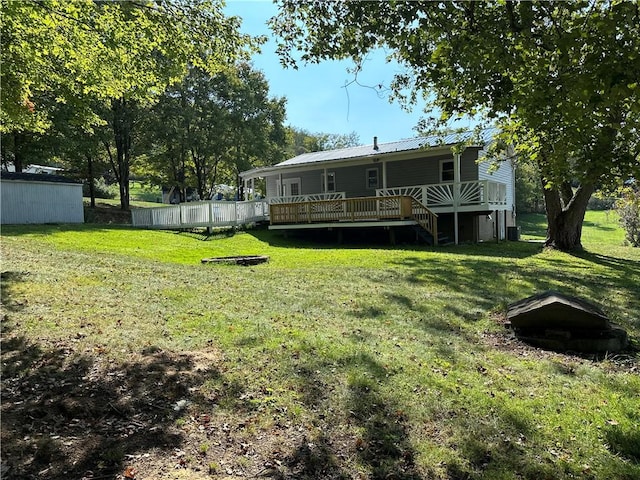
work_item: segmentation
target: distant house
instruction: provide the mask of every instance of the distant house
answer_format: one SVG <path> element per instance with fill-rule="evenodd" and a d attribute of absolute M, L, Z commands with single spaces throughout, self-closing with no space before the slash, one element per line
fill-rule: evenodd
<path fill-rule="evenodd" d="M 479 162 L 489 139 L 465 148 L 461 154 L 454 154 L 452 148 L 460 142 L 460 137 L 453 135 L 445 138 L 423 137 L 378 144 L 376 137 L 371 145 L 302 154 L 274 166 L 259 168 L 241 173 L 245 191 L 251 191 L 257 180 L 266 182 L 266 198 L 270 205 L 270 229 L 333 229 L 378 227 L 388 229 L 413 228 L 432 244 L 445 236 L 456 243 L 463 241 L 477 242 L 506 238 L 506 228 L 515 225 L 515 191 L 514 168 L 510 161 L 504 161 L 496 171 L 490 170 L 490 162 Z"/>
<path fill-rule="evenodd" d="M 60 174 L 65 170 L 62 168 L 34 164 L 30 164 L 25 168 L 23 169 L 22 173 L 29 173 L 40 174 L 55 175 Z M 13 164 L 10 164 L 6 166 L 8 172 L 15 172 L 15 168 Z"/>
<path fill-rule="evenodd" d="M 61 176 L 50 174 L 4 172 L 0 173 L 0 224 L 35 224 L 58 223 L 84 223 L 84 214 L 82 192 L 82 184 Z"/>

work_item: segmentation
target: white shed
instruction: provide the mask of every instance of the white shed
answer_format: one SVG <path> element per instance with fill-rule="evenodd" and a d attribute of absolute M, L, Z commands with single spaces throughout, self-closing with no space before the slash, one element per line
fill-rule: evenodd
<path fill-rule="evenodd" d="M 61 176 L 55 175 L 3 172 L 0 176 L 0 224 L 35 224 L 58 223 L 84 223 L 84 216 L 82 189 L 82 184 Z"/>

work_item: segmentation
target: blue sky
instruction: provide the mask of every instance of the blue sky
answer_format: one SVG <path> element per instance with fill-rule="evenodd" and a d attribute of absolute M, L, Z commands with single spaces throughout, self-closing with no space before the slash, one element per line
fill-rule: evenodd
<path fill-rule="evenodd" d="M 362 144 L 371 144 L 374 135 L 381 143 L 418 136 L 414 129 L 422 115 L 421 107 L 415 107 L 411 113 L 406 112 L 396 103 L 390 104 L 387 97 L 380 98 L 375 90 L 353 84 L 346 89 L 344 85 L 354 79 L 347 71 L 352 62 L 325 62 L 318 65 L 300 65 L 299 70 L 283 69 L 276 54 L 276 42 L 265 22 L 277 13 L 277 8 L 270 1 L 248 0 L 228 0 L 225 12 L 243 18 L 242 31 L 254 35 L 266 35 L 271 39 L 262 47 L 262 53 L 252 58 L 255 68 L 263 71 L 269 83 L 271 95 L 287 97 L 287 124 L 315 133 L 319 132 L 344 134 L 356 131 Z M 389 85 L 398 67 L 384 62 L 384 53 L 371 55 L 358 79 L 364 85 Z"/>

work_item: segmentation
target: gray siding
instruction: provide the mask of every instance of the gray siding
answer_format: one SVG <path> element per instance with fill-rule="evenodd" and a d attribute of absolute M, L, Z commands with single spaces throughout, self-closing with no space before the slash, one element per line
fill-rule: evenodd
<path fill-rule="evenodd" d="M 454 159 L 450 154 L 436 157 L 426 157 L 387 163 L 387 188 L 395 187 L 421 185 L 439 183 L 439 175 L 440 161 L 445 160 Z"/>
<path fill-rule="evenodd" d="M 444 160 L 453 160 L 453 154 L 430 157 L 424 157 L 413 159 L 387 163 L 387 187 L 394 187 L 433 184 L 440 183 L 440 162 Z M 463 153 L 461 157 L 461 182 L 478 180 L 478 166 L 476 163 L 478 156 L 478 148 L 467 148 Z"/>
<path fill-rule="evenodd" d="M 56 223 L 84 223 L 84 214 L 81 184 L 52 183 L 14 180 L 4 180 L 0 182 L 1 224 L 33 224 Z"/>
<path fill-rule="evenodd" d="M 394 187 L 433 184 L 440 183 L 440 161 L 445 160 L 453 160 L 453 154 L 437 156 L 426 156 L 413 159 L 387 162 L 387 187 Z M 382 162 L 372 162 L 360 165 L 340 167 L 335 166 L 326 168 L 328 172 L 335 172 L 336 192 L 345 192 L 347 197 L 354 197 L 375 196 L 375 189 L 367 189 L 367 169 L 378 169 L 379 189 L 383 186 L 382 172 L 383 174 Z M 301 194 L 305 195 L 318 193 L 322 192 L 321 177 L 325 169 L 316 167 L 310 170 L 291 173 L 283 172 L 282 179 L 300 178 L 301 184 Z M 469 181 L 478 180 L 478 166 L 476 162 L 478 155 L 478 148 L 467 148 L 461 157 L 461 181 Z M 277 196 L 277 182 L 280 177 L 278 173 L 267 177 L 267 197 Z"/>

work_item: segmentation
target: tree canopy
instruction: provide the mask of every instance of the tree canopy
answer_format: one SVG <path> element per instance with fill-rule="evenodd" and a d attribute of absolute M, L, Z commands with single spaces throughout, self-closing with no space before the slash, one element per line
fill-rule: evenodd
<path fill-rule="evenodd" d="M 212 76 L 201 68 L 192 67 L 183 81 L 167 89 L 154 106 L 143 113 L 144 128 L 147 134 L 148 152 L 143 170 L 144 177 L 153 179 L 157 184 L 176 186 L 182 189 L 195 184 L 200 198 L 209 198 L 216 183 L 235 183 L 238 172 L 255 166 L 272 164 L 282 160 L 285 135 L 283 124 L 285 113 L 285 99 L 269 97 L 269 87 L 264 75 L 244 61 Z"/>
<path fill-rule="evenodd" d="M 3 41 L 1 82 L 3 91 L 0 118 L 0 131 L 14 135 L 14 163 L 19 171 L 22 161 L 22 144 L 32 132 L 44 132 L 51 124 L 50 113 L 37 102 L 41 95 L 53 96 L 57 103 L 73 103 L 77 123 L 90 132 L 95 125 L 107 124 L 111 126 L 115 145 L 114 172 L 119 183 L 122 209 L 129 207 L 128 185 L 136 107 L 155 100 L 167 87 L 181 80 L 186 74 L 190 65 L 200 67 L 212 74 L 248 56 L 263 40 L 239 33 L 240 18 L 224 16 L 222 0 L 143 0 L 116 2 L 93 0 L 60 0 L 26 1 L 1 0 L 3 16 L 1 36 Z M 99 104 L 109 107 L 107 115 L 99 115 L 94 107 Z"/>
<path fill-rule="evenodd" d="M 124 97 L 129 98 L 150 99 L 162 92 L 165 86 L 181 79 L 186 73 L 188 64 L 200 65 L 213 72 L 249 51 L 245 48 L 258 45 L 256 40 L 239 32 L 240 20 L 236 17 L 225 17 L 222 12 L 223 2 L 219 0 L 188 0 L 177 2 L 166 0 L 146 0 L 115 2 L 86 0 L 55 0 L 33 1 L 1 0 L 3 16 L 1 35 L 3 40 L 1 77 L 3 90 L 1 115 L 3 132 L 16 130 L 25 131 L 41 130 L 46 127 L 46 118 L 32 99 L 38 92 L 55 92 L 58 102 L 72 101 L 77 97 L 89 96 L 105 100 Z"/>
<path fill-rule="evenodd" d="M 386 48 L 390 57 L 405 67 L 396 75 L 392 88 L 397 99 L 409 103 L 423 95 L 435 113 L 432 125 L 439 128 L 446 122 L 464 115 L 479 115 L 500 126 L 496 145 L 513 144 L 519 160 L 534 162 L 541 173 L 549 225 L 547 244 L 563 249 L 581 248 L 581 228 L 588 199 L 595 188 L 612 186 L 630 175 L 638 175 L 640 144 L 640 8 L 637 2 L 586 0 L 571 2 L 304 2 L 282 0 L 279 15 L 271 20 L 272 29 L 281 37 L 279 51 L 284 65 L 351 57 L 358 65 L 370 50 Z"/>

